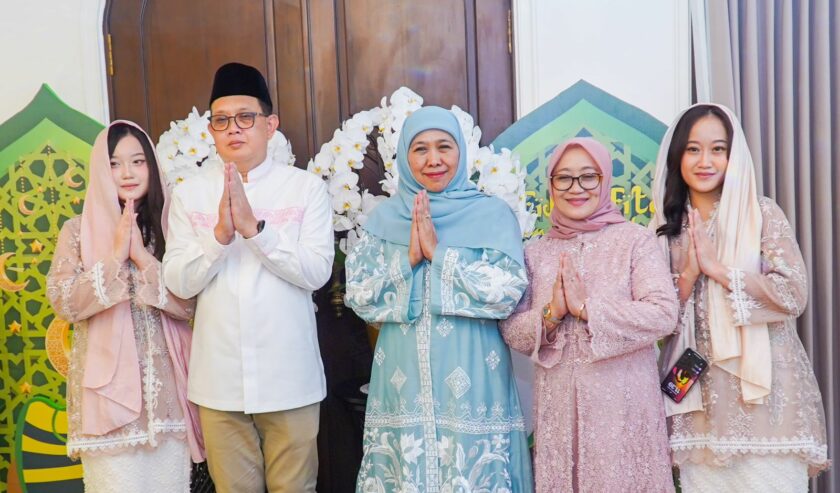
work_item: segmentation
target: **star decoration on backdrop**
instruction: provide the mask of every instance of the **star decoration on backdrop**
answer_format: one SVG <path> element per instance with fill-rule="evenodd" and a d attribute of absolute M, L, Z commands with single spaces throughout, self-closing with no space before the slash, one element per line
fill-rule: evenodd
<path fill-rule="evenodd" d="M 17 321 L 13 321 L 12 323 L 8 325 L 9 330 L 14 334 L 19 335 L 22 327 L 20 323 Z"/>
<path fill-rule="evenodd" d="M 44 246 L 38 239 L 34 240 L 29 244 L 33 253 L 39 253 L 43 251 Z"/>
<path fill-rule="evenodd" d="M 23 382 L 20 386 L 20 393 L 24 394 L 28 396 L 32 393 L 32 385 L 28 382 Z"/>

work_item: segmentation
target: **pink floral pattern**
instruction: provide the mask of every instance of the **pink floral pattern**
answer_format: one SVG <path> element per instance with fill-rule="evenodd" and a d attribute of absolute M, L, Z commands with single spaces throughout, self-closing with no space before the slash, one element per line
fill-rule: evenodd
<path fill-rule="evenodd" d="M 265 220 L 267 224 L 277 227 L 290 223 L 300 224 L 303 220 L 305 210 L 301 207 L 289 207 L 281 209 L 254 209 L 253 212 L 255 217 L 259 220 Z M 211 229 L 215 227 L 218 222 L 218 213 L 204 213 L 195 211 L 188 214 L 190 221 L 194 228 Z"/>

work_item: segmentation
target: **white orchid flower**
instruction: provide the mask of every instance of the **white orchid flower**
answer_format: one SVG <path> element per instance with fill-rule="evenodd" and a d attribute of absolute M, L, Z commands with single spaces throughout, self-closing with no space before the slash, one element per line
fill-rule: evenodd
<path fill-rule="evenodd" d="M 373 111 L 362 111 L 358 113 L 344 123 L 343 127 L 345 131 L 353 129 L 359 130 L 365 134 L 369 134 L 374 128 Z"/>
<path fill-rule="evenodd" d="M 399 183 L 398 176 L 395 172 L 385 172 L 385 178 L 379 182 L 381 184 L 383 191 L 387 193 L 390 196 L 394 196 L 397 192 Z"/>
<path fill-rule="evenodd" d="M 368 114 L 371 119 L 372 124 L 374 127 L 379 126 L 384 119 L 387 112 L 381 107 L 375 107 L 368 111 Z"/>
<path fill-rule="evenodd" d="M 480 172 L 484 170 L 484 166 L 492 161 L 493 157 L 492 151 L 487 147 L 481 147 L 471 157 L 471 161 L 468 161 L 469 165 L 469 174 L 472 175 L 476 170 Z"/>
<path fill-rule="evenodd" d="M 339 248 L 342 252 L 346 254 L 350 252 L 359 240 L 359 235 L 356 229 L 348 230 L 346 237 L 339 240 Z"/>
<path fill-rule="evenodd" d="M 334 231 L 339 232 L 350 230 L 354 227 L 353 221 L 346 216 L 340 213 L 334 213 L 333 218 L 333 227 Z"/>
<path fill-rule="evenodd" d="M 358 210 L 361 203 L 361 196 L 357 191 L 349 190 L 343 190 L 332 196 L 331 204 L 335 212 L 340 213 Z"/>
<path fill-rule="evenodd" d="M 336 168 L 342 165 L 352 168 L 360 169 L 363 165 L 364 152 L 367 144 L 366 134 L 357 129 L 351 129 L 350 131 L 346 131 L 337 130 L 331 143 L 331 151 L 334 157 Z"/>
<path fill-rule="evenodd" d="M 161 141 L 156 148 L 156 151 L 159 158 L 164 159 L 173 160 L 179 151 L 177 144 L 170 140 L 171 141 L 165 142 Z"/>
<path fill-rule="evenodd" d="M 274 162 L 290 166 L 294 165 L 294 156 L 292 153 L 291 145 L 284 135 L 277 130 L 268 143 L 268 151 Z"/>
<path fill-rule="evenodd" d="M 317 159 L 319 155 L 316 155 L 316 159 L 310 159 L 307 166 L 307 171 L 311 172 L 323 178 L 329 176 L 329 167 L 324 166 L 318 163 Z"/>
<path fill-rule="evenodd" d="M 198 113 L 198 111 L 194 106 L 191 112 L 184 121 L 184 125 L 183 128 L 186 134 L 194 139 L 203 141 L 211 145 L 214 141 L 208 129 L 209 117 L 209 111 L 205 112 L 203 115 Z"/>
<path fill-rule="evenodd" d="M 330 195 L 334 196 L 344 191 L 358 191 L 358 185 L 359 175 L 348 171 L 333 176 L 329 184 L 329 191 Z"/>
<path fill-rule="evenodd" d="M 463 110 L 457 105 L 453 105 L 451 108 L 451 112 L 455 115 L 459 123 L 460 127 L 465 134 L 471 132 L 474 127 L 474 120 L 472 116 L 468 113 Z"/>
<path fill-rule="evenodd" d="M 413 111 L 421 107 L 423 103 L 423 98 L 410 89 L 403 86 L 396 90 L 389 99 L 392 106 L 404 106 L 411 109 Z"/>
<path fill-rule="evenodd" d="M 202 140 L 193 138 L 188 135 L 178 140 L 178 148 L 181 153 L 182 154 L 189 157 L 195 162 L 201 160 L 209 154 L 210 148 L 209 144 Z"/>
<path fill-rule="evenodd" d="M 363 154 L 357 151 L 347 151 L 335 157 L 335 170 L 346 167 L 354 169 L 361 169 L 364 165 L 364 158 Z"/>
<path fill-rule="evenodd" d="M 334 161 L 330 167 L 330 172 L 332 176 L 333 176 L 345 173 L 352 173 L 353 168 L 351 168 L 347 162 L 341 161 Z"/>
<path fill-rule="evenodd" d="M 330 151 L 330 144 L 328 143 L 323 144 L 319 153 L 310 161 L 307 169 L 316 174 L 323 177 L 329 177 L 333 162 L 333 157 Z"/>
<path fill-rule="evenodd" d="M 170 125 L 170 130 L 165 131 L 160 137 L 159 140 L 158 145 L 171 145 L 173 144 L 177 146 L 176 142 L 176 133 L 178 132 L 177 127 L 173 121 Z"/>
<path fill-rule="evenodd" d="M 383 161 L 389 159 L 393 159 L 396 153 L 395 148 L 389 140 L 389 139 L 384 136 L 377 137 L 377 149 Z"/>

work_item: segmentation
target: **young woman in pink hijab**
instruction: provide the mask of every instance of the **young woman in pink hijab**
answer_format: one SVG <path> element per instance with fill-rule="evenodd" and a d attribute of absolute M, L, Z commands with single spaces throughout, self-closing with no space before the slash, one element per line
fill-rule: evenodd
<path fill-rule="evenodd" d="M 504 338 L 512 348 L 531 356 L 537 366 L 534 385 L 535 463 L 536 488 L 538 492 L 674 492 L 663 405 L 657 372 L 654 342 L 675 330 L 678 305 L 667 264 L 652 231 L 626 221 L 610 199 L 612 159 L 607 148 L 592 138 L 574 138 L 556 147 L 547 166 L 553 207 L 550 232 L 544 237 L 526 246 L 525 257 L 530 286 L 515 313 L 500 325 Z"/>
<path fill-rule="evenodd" d="M 117 120 L 99 134 L 94 145 L 90 161 L 88 186 L 82 216 L 67 220 L 63 225 L 47 279 L 47 293 L 57 316 L 75 324 L 67 385 L 68 435 L 67 448 L 69 456 L 83 459 L 85 492 L 189 492 L 191 461 L 204 461 L 203 443 L 195 407 L 187 401 L 187 367 L 192 332 L 187 322 L 194 312 L 194 300 L 180 300 L 167 291 L 161 279 L 161 260 L 165 247 L 167 191 L 163 183 L 149 135 L 133 123 Z"/>

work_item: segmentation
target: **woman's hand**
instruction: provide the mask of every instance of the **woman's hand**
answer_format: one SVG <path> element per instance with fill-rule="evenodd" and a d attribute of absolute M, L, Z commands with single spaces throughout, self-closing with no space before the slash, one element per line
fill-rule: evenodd
<path fill-rule="evenodd" d="M 691 295 L 694 286 L 701 272 L 698 260 L 693 231 L 695 227 L 694 211 L 689 210 L 688 215 L 689 224 L 686 237 L 687 241 L 686 249 L 679 252 L 682 257 L 679 261 L 679 276 L 677 283 L 679 300 L 684 303 Z"/>
<path fill-rule="evenodd" d="M 563 277 L 564 293 L 568 312 L 574 316 L 583 320 L 588 320 L 588 315 L 585 307 L 586 293 L 583 279 L 581 277 L 579 272 L 574 269 L 572 259 L 565 255 L 561 259 L 561 269 Z"/>
<path fill-rule="evenodd" d="M 136 219 L 138 214 L 134 212 L 134 200 L 128 200 L 126 206 L 127 211 L 130 207 L 131 223 L 131 231 L 129 251 L 129 257 L 136 266 L 142 271 L 151 263 L 156 261 L 155 257 L 146 249 L 143 243 L 143 237 Z"/>
<path fill-rule="evenodd" d="M 700 271 L 708 277 L 727 287 L 728 285 L 728 270 L 718 259 L 716 249 L 714 243 L 708 235 L 703 225 L 701 216 L 698 210 L 695 209 L 689 212 L 689 228 L 696 253 L 696 260 Z"/>
<path fill-rule="evenodd" d="M 132 226 L 132 222 L 136 222 L 134 216 L 133 199 L 129 199 L 124 206 L 122 214 L 117 227 L 114 242 L 114 257 L 118 263 L 122 263 L 129 259 Z"/>
<path fill-rule="evenodd" d="M 434 225 L 431 217 L 430 206 L 430 202 L 426 190 L 421 190 L 417 195 L 415 201 L 416 221 L 418 233 L 418 239 L 423 255 L 427 260 L 432 261 L 438 242 Z"/>
<path fill-rule="evenodd" d="M 568 313 L 568 309 L 565 298 L 563 272 L 563 262 L 566 254 L 561 252 L 558 263 L 558 269 L 555 281 L 552 291 L 552 298 L 550 302 L 551 318 L 559 319 L 563 318 Z"/>
<path fill-rule="evenodd" d="M 414 267 L 423 260 L 423 252 L 419 241 L 420 234 L 418 227 L 419 220 L 418 217 L 418 205 L 419 195 L 415 197 L 413 209 L 412 210 L 412 219 L 409 244 L 409 261 L 411 266 Z"/>

